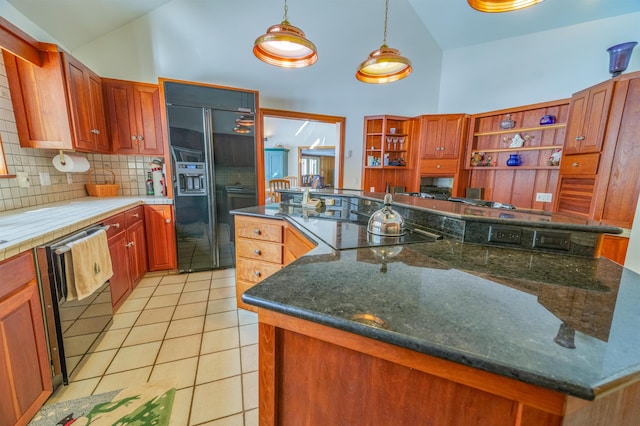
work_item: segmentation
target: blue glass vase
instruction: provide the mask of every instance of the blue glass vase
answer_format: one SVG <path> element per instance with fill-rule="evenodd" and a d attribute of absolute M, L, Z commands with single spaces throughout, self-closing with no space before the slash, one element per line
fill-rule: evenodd
<path fill-rule="evenodd" d="M 521 165 L 521 160 L 518 154 L 510 154 L 509 158 L 506 162 L 507 166 L 517 166 Z"/>
<path fill-rule="evenodd" d="M 638 44 L 634 41 L 620 44 L 613 46 L 607 49 L 610 55 L 609 67 L 609 71 L 612 75 L 612 77 L 616 77 L 626 70 L 627 66 L 628 66 L 633 48 Z"/>

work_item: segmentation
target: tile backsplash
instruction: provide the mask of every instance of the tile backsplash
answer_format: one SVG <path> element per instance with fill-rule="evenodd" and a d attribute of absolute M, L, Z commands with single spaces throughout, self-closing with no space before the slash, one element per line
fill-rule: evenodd
<path fill-rule="evenodd" d="M 0 55 L 0 135 L 9 172 L 12 176 L 22 172 L 27 174 L 29 187 L 21 187 L 17 178 L 0 178 L 0 212 L 25 207 L 30 207 L 46 203 L 73 199 L 87 196 L 85 187 L 88 177 L 88 173 L 62 173 L 55 169 L 52 163 L 52 158 L 59 153 L 53 150 L 34 149 L 20 147 L 7 78 L 2 55 Z M 105 177 L 112 178 L 111 174 L 102 169 L 109 169 L 113 171 L 117 182 L 120 186 L 120 195 L 146 195 L 145 184 L 147 173 L 150 169 L 148 165 L 154 157 L 93 154 L 86 154 L 88 161 L 95 171 L 91 177 L 93 183 L 105 183 Z"/>

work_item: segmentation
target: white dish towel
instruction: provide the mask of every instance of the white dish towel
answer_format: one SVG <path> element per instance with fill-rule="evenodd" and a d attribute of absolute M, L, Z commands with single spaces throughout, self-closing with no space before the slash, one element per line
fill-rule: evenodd
<path fill-rule="evenodd" d="M 70 252 L 71 256 L 65 255 L 65 261 L 67 272 L 67 300 L 81 300 L 89 296 L 97 289 L 113 276 L 112 264 L 105 230 L 99 230 L 86 237 L 80 239 L 67 244 L 71 250 Z"/>

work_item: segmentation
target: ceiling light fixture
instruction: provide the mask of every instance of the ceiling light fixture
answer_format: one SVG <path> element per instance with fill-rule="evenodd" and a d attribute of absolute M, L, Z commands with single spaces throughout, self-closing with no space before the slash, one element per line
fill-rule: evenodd
<path fill-rule="evenodd" d="M 473 8 L 481 12 L 494 13 L 508 12 L 521 9 L 532 6 L 543 1 L 544 0 L 468 0 L 469 5 Z"/>
<path fill-rule="evenodd" d="M 243 134 L 247 134 L 251 132 L 251 128 L 247 126 L 241 125 L 236 125 L 233 129 L 234 132 L 236 133 Z"/>
<path fill-rule="evenodd" d="M 236 119 L 235 122 L 238 125 L 248 126 L 252 126 L 255 125 L 255 121 L 253 117 L 253 116 L 246 115 L 242 115 L 242 116 Z"/>
<path fill-rule="evenodd" d="M 367 59 L 361 63 L 356 74 L 356 78 L 360 81 L 367 83 L 372 83 L 381 84 L 396 81 L 406 77 L 412 72 L 411 61 L 400 54 L 399 50 L 388 47 L 386 43 L 387 33 L 388 9 L 388 4 L 389 0 L 386 0 L 385 9 L 384 34 L 383 43 L 380 48 L 370 53 Z"/>
<path fill-rule="evenodd" d="M 274 25 L 268 28 L 266 33 L 255 40 L 253 52 L 256 57 L 266 63 L 276 66 L 286 68 L 297 68 L 309 66 L 313 64 L 317 61 L 317 53 L 315 45 L 306 38 L 303 31 L 289 23 L 287 13 L 288 12 L 287 1 L 285 0 L 284 5 L 284 15 L 282 23 Z"/>

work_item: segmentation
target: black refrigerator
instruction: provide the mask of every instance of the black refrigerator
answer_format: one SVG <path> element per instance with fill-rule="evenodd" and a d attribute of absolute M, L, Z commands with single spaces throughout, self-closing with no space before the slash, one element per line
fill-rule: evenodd
<path fill-rule="evenodd" d="M 257 205 L 257 183 L 255 145 L 255 107 L 253 98 L 242 92 L 206 86 L 195 86 L 169 82 L 165 82 L 165 97 L 167 104 L 167 118 L 171 156 L 172 183 L 174 197 L 178 268 L 179 272 L 188 272 L 235 267 L 235 249 L 233 217 L 229 213 L 231 209 Z"/>

